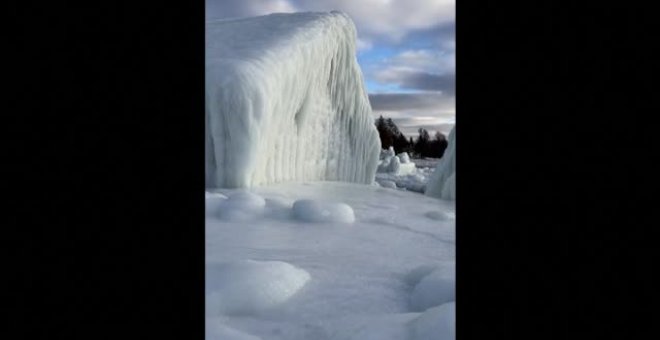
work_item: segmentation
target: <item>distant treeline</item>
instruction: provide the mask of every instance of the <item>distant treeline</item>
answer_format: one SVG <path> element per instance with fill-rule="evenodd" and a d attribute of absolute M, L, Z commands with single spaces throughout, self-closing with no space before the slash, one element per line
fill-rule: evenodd
<path fill-rule="evenodd" d="M 375 124 L 378 131 L 383 149 L 387 149 L 392 146 L 397 154 L 403 152 L 409 153 L 412 157 L 419 158 L 429 157 L 432 158 L 441 158 L 448 144 L 446 136 L 438 131 L 432 140 L 428 131 L 422 128 L 418 129 L 419 135 L 415 141 L 412 137 L 407 138 L 398 128 L 391 118 L 384 119 L 382 115 L 376 120 Z"/>

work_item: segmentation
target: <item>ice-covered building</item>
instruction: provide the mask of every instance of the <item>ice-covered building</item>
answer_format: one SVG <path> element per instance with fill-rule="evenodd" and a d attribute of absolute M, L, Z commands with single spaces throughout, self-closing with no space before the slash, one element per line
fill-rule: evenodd
<path fill-rule="evenodd" d="M 455 154 L 456 143 L 455 138 L 455 126 L 449 135 L 447 148 L 437 165 L 435 170 L 428 182 L 425 193 L 428 196 L 450 200 L 455 200 L 456 196 L 455 171 L 456 167 Z"/>
<path fill-rule="evenodd" d="M 356 27 L 345 13 L 334 11 L 327 13 L 272 14 L 258 17 L 211 21 L 206 24 L 206 187 L 248 187 L 287 181 L 332 180 L 372 184 L 378 163 L 380 142 L 371 114 L 371 109 L 360 69 L 356 59 Z"/>

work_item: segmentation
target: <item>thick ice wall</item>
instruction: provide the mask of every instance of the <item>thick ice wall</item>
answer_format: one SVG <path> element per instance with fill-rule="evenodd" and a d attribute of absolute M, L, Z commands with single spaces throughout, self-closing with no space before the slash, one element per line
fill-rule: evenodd
<path fill-rule="evenodd" d="M 378 161 L 380 141 L 371 116 L 371 109 L 360 70 L 355 57 L 356 29 L 348 15 L 335 11 L 328 13 L 273 14 L 259 17 L 207 22 L 206 51 L 206 187 L 248 187 L 285 181 L 334 180 L 356 182 L 368 184 L 373 181 Z"/>
<path fill-rule="evenodd" d="M 448 146 L 438 164 L 427 185 L 425 193 L 428 196 L 450 200 L 455 200 L 456 195 L 455 180 L 455 171 L 456 167 L 455 154 L 456 143 L 455 138 L 455 126 L 450 133 L 448 139 Z"/>

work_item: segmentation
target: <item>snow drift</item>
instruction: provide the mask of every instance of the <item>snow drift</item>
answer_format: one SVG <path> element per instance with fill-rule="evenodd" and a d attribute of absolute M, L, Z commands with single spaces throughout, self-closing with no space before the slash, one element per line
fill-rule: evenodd
<path fill-rule="evenodd" d="M 218 264 L 210 266 L 207 264 L 207 276 L 216 279 L 206 281 L 207 297 L 207 315 L 213 315 L 219 313 L 230 315 L 243 315 L 254 314 L 282 303 L 286 301 L 305 285 L 310 278 L 309 273 L 288 263 L 279 261 L 265 261 L 243 260 Z"/>
<path fill-rule="evenodd" d="M 456 195 L 455 180 L 455 150 L 456 146 L 455 135 L 455 126 L 449 134 L 447 149 L 445 151 L 443 156 L 438 163 L 435 170 L 428 183 L 426 188 L 425 195 L 450 200 L 455 200 Z"/>
<path fill-rule="evenodd" d="M 345 13 L 334 11 L 327 13 L 272 14 L 258 17 L 212 21 L 206 23 L 206 187 L 250 187 L 286 181 L 335 180 L 369 184 L 373 181 L 378 161 L 380 142 L 371 114 L 371 109 L 356 56 L 356 27 Z"/>

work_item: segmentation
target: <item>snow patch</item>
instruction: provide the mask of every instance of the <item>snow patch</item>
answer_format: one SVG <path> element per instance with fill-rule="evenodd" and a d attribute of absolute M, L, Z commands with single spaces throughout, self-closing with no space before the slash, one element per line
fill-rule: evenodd
<path fill-rule="evenodd" d="M 243 260 L 212 265 L 207 264 L 206 273 L 206 290 L 207 316 L 219 313 L 229 315 L 243 315 L 254 314 L 278 305 L 286 301 L 302 288 L 310 278 L 309 273 L 288 263 L 279 261 L 265 261 Z"/>
<path fill-rule="evenodd" d="M 328 222 L 349 223 L 353 223 L 355 220 L 353 209 L 348 205 L 344 203 L 323 202 L 321 201 L 306 199 L 295 201 L 293 207 L 293 214 L 296 219 L 307 222 Z"/>

